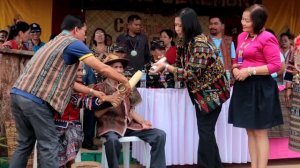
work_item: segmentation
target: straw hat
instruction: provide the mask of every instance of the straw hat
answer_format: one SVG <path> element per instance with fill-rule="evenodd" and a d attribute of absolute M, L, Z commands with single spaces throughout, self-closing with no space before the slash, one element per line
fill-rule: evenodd
<path fill-rule="evenodd" d="M 124 58 L 120 58 L 120 57 L 114 54 L 110 53 L 106 56 L 106 57 L 104 61 L 102 62 L 108 65 L 110 65 L 117 62 L 121 62 L 123 66 L 123 68 L 127 66 L 128 62 L 128 60 Z"/>

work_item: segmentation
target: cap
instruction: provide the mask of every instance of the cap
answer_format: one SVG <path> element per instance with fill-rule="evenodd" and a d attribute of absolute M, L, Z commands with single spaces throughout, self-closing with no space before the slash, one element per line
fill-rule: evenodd
<path fill-rule="evenodd" d="M 41 32 L 41 28 L 39 24 L 35 23 L 32 23 L 30 26 L 31 32 Z"/>

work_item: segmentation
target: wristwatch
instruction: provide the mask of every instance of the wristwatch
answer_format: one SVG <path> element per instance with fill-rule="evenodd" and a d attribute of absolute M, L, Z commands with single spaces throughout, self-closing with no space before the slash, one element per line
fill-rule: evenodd
<path fill-rule="evenodd" d="M 166 64 L 165 67 L 164 71 L 165 71 L 169 72 L 168 71 L 169 64 Z"/>
<path fill-rule="evenodd" d="M 257 71 L 256 73 L 256 68 L 254 66 L 252 74 L 255 75 L 256 75 Z"/>

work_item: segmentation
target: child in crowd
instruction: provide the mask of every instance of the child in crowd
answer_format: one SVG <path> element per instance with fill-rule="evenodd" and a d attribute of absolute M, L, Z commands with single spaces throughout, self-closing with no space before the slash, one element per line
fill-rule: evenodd
<path fill-rule="evenodd" d="M 155 40 L 150 42 L 150 52 L 152 57 L 151 58 L 151 63 L 145 65 L 147 76 L 146 84 L 148 88 L 174 88 L 175 86 L 174 76 L 172 73 L 165 71 L 157 73 L 149 73 L 149 71 L 153 64 L 155 63 L 164 57 L 166 57 L 166 52 L 164 44 L 164 42 L 159 40 Z"/>

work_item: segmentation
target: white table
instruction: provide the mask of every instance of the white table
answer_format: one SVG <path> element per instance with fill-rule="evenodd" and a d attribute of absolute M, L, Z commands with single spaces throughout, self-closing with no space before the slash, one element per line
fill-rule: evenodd
<path fill-rule="evenodd" d="M 167 165 L 176 165 L 197 164 L 198 134 L 195 110 L 191 102 L 190 98 L 186 89 L 154 89 L 138 88 L 139 91 L 143 99 L 142 103 L 136 107 L 136 111 L 138 112 L 148 120 L 152 122 L 153 127 L 161 129 L 165 131 L 167 135 L 167 138 L 165 148 Z M 227 122 L 229 101 L 228 101 L 223 104 L 222 110 L 217 122 L 215 133 L 221 157 L 222 163 L 245 163 L 251 160 L 250 159 L 248 149 L 248 142 L 245 129 L 235 128 Z M 133 144 L 132 155 L 143 164 L 144 164 L 142 147 L 138 144 Z"/>

